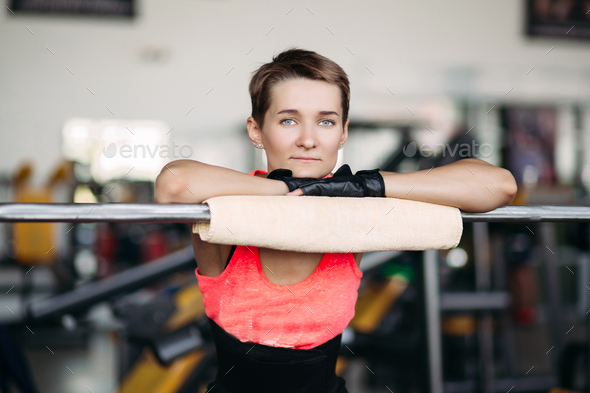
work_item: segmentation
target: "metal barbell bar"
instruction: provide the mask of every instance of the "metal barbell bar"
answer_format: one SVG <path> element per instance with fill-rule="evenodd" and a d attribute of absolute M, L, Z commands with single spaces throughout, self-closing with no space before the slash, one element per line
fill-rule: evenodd
<path fill-rule="evenodd" d="M 5 203 L 0 205 L 0 222 L 79 222 L 83 223 L 98 222 L 210 222 L 210 212 L 206 204 L 141 204 L 119 203 L 61 204 L 47 203 Z M 464 222 L 565 222 L 590 221 L 590 206 L 552 206 L 548 205 L 530 206 L 512 205 L 502 207 L 483 213 L 472 213 L 460 212 Z"/>

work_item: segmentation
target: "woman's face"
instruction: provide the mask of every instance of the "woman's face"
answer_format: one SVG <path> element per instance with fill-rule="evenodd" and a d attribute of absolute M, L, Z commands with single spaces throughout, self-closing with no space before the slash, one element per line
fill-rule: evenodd
<path fill-rule="evenodd" d="M 349 121 L 342 123 L 341 93 L 339 87 L 328 82 L 305 79 L 294 79 L 276 84 L 271 93 L 271 104 L 265 116 L 264 127 L 262 133 L 252 116 L 248 118 L 248 133 L 253 143 L 261 143 L 267 154 L 268 173 L 280 168 L 290 169 L 294 177 L 304 177 L 321 178 L 329 174 L 336 164 L 338 156 L 338 146 L 343 145 L 348 136 L 347 130 Z M 298 159 L 303 157 L 316 159 L 308 161 Z"/>

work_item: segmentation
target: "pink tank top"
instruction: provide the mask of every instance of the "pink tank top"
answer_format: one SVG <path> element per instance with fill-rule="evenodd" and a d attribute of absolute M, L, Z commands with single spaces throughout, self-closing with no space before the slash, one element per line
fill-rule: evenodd
<path fill-rule="evenodd" d="M 264 275 L 259 258 L 258 247 L 238 245 L 226 269 L 217 277 L 202 276 L 197 266 L 195 271 L 207 315 L 228 333 L 232 334 L 243 342 L 249 342 L 278 347 L 301 349 L 310 349 L 323 344 L 342 332 L 354 316 L 360 281 L 363 274 L 358 268 L 352 253 L 325 253 L 318 267 L 309 277 L 298 283 L 287 285 L 274 284 Z M 257 170 L 248 174 L 266 173 L 265 171 Z"/>

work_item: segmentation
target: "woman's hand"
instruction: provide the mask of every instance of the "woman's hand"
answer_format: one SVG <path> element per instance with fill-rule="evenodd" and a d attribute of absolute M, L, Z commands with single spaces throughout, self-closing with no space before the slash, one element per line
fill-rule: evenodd
<path fill-rule="evenodd" d="M 358 171 L 354 176 L 349 166 L 344 164 L 330 177 L 319 179 L 309 182 L 304 182 L 295 189 L 284 195 L 289 196 L 301 196 L 305 195 L 316 196 L 343 197 L 385 197 L 385 187 L 382 176 L 379 173 L 378 169 Z"/>
<path fill-rule="evenodd" d="M 348 164 L 344 164 L 336 171 L 332 177 L 318 180 L 303 184 L 299 187 L 304 195 L 309 196 L 348 197 L 385 197 L 385 187 L 383 178 L 378 169 L 358 171 L 354 176 Z"/>
<path fill-rule="evenodd" d="M 284 195 L 289 196 L 302 196 L 304 195 L 302 190 L 298 188 L 293 191 L 286 194 Z"/>
<path fill-rule="evenodd" d="M 295 190 L 302 185 L 311 182 L 319 180 L 315 178 L 300 178 L 292 176 L 292 171 L 284 168 L 280 168 L 272 171 L 267 175 L 266 179 L 272 179 L 281 181 L 285 182 L 288 187 L 289 191 L 291 192 Z"/>

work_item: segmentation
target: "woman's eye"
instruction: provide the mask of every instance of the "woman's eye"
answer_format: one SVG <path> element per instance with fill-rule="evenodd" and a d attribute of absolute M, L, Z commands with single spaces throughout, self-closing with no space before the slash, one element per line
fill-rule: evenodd
<path fill-rule="evenodd" d="M 282 121 L 281 119 L 281 124 L 288 125 L 292 125 L 292 123 L 284 123 L 287 122 L 294 122 L 294 120 L 292 119 L 283 119 Z M 324 125 L 335 125 L 335 122 L 331 120 L 323 120 L 319 123 L 327 123 L 325 122 L 329 123 Z"/>

